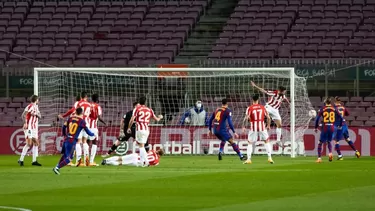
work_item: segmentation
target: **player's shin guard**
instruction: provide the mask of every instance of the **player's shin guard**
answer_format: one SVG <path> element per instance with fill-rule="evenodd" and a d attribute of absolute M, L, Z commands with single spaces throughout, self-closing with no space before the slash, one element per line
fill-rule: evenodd
<path fill-rule="evenodd" d="M 328 142 L 327 143 L 329 153 L 332 153 L 332 144 L 330 141 Z"/>
<path fill-rule="evenodd" d="M 356 147 L 355 147 L 353 142 L 349 139 L 347 139 L 347 142 L 351 148 L 355 151 L 357 151 Z"/>
<path fill-rule="evenodd" d="M 281 140 L 282 130 L 281 128 L 276 128 L 277 141 L 280 141 Z"/>
<path fill-rule="evenodd" d="M 240 151 L 238 145 L 235 143 L 233 143 L 231 144 L 233 149 L 241 159 L 243 156 Z"/>
<path fill-rule="evenodd" d="M 318 145 L 318 158 L 320 158 L 322 153 L 322 145 L 321 141 Z"/>
<path fill-rule="evenodd" d="M 76 154 L 76 162 L 79 163 L 79 159 L 80 160 L 82 155 L 82 151 L 81 144 L 79 143 L 77 143 L 75 148 Z"/>
<path fill-rule="evenodd" d="M 247 147 L 247 160 L 251 160 L 251 158 L 253 150 L 253 144 L 251 143 L 249 143 Z"/>
<path fill-rule="evenodd" d="M 140 147 L 142 148 L 139 148 L 140 154 L 140 159 L 141 163 L 147 166 L 148 164 L 149 166 L 149 163 L 147 159 L 147 153 L 144 147 Z"/>
<path fill-rule="evenodd" d="M 30 147 L 26 144 L 23 148 L 22 151 L 20 158 L 20 161 L 24 161 L 24 157 L 25 157 Z"/>
<path fill-rule="evenodd" d="M 225 144 L 226 142 L 225 141 L 221 141 L 220 145 L 219 152 L 223 153 Z"/>
<path fill-rule="evenodd" d="M 92 144 L 90 158 L 90 164 L 93 163 L 94 163 L 95 158 L 97 150 L 97 145 L 96 144 Z"/>
<path fill-rule="evenodd" d="M 340 146 L 339 143 L 336 143 L 335 146 L 335 150 L 336 150 L 338 155 L 340 156 L 341 154 Z"/>
<path fill-rule="evenodd" d="M 38 150 L 38 146 L 35 146 L 35 144 L 32 148 L 32 162 L 36 162 L 37 160 Z"/>
<path fill-rule="evenodd" d="M 87 143 L 83 143 L 83 148 L 84 158 L 86 159 L 89 155 L 89 145 Z"/>
<path fill-rule="evenodd" d="M 272 156 L 272 150 L 270 142 L 268 142 L 263 145 L 265 146 L 268 157 L 269 158 L 273 157 Z"/>

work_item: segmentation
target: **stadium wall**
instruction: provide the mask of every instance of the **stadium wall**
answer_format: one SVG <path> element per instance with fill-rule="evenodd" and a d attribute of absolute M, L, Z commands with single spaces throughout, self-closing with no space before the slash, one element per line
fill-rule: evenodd
<path fill-rule="evenodd" d="M 167 154 L 181 155 L 182 154 L 216 154 L 219 146 L 219 141 L 212 137 L 207 137 L 207 129 L 203 127 L 152 127 L 151 134 L 149 140 L 153 148 L 157 148 L 163 146 Z M 0 154 L 20 154 L 25 143 L 23 131 L 20 127 L 0 127 L 0 133 L 2 137 L 0 141 Z M 361 152 L 363 156 L 375 156 L 375 128 L 369 127 L 351 127 L 349 131 L 351 139 L 354 141 L 355 145 Z M 63 138 L 56 128 L 42 128 L 38 134 L 41 140 L 40 149 L 41 154 L 57 154 L 61 149 Z M 104 154 L 110 147 L 116 138 L 117 132 L 117 128 L 100 129 L 100 142 L 98 150 L 98 154 Z M 305 149 L 306 155 L 316 155 L 317 145 L 319 138 L 319 133 L 315 133 L 312 128 L 306 130 L 304 137 Z M 240 133 L 239 146 L 242 151 L 246 151 L 247 143 L 247 135 Z M 284 149 L 278 148 L 275 144 L 274 149 L 274 154 L 290 154 L 290 147 L 287 145 Z M 352 155 L 353 153 L 349 146 L 343 141 L 341 141 L 343 155 Z M 265 154 L 265 150 L 262 143 L 257 141 L 254 154 Z M 129 140 L 129 152 L 136 150 L 136 144 Z M 229 146 L 225 146 L 225 154 L 235 154 Z M 275 133 L 272 129 L 270 132 L 271 141 L 275 139 Z M 284 133 L 285 140 L 287 140 L 288 132 Z M 291 144 L 286 141 L 285 145 Z M 322 153 L 326 155 L 326 150 Z M 242 131 L 238 128 L 238 132 Z"/>

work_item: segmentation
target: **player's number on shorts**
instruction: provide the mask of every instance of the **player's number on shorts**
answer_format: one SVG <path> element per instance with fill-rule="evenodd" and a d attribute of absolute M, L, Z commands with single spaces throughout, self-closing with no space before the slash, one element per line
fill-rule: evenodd
<path fill-rule="evenodd" d="M 335 121 L 335 112 L 324 112 L 323 115 L 323 121 L 326 123 L 334 123 Z"/>
<path fill-rule="evenodd" d="M 143 120 L 143 122 L 149 122 L 151 117 L 151 113 L 149 112 L 145 112 L 141 111 L 139 112 L 140 118 L 140 120 Z"/>
<path fill-rule="evenodd" d="M 253 113 L 254 120 L 258 120 L 262 119 L 263 111 L 264 110 L 253 110 L 252 114 Z"/>
<path fill-rule="evenodd" d="M 69 134 L 73 134 L 71 135 L 75 134 L 78 128 L 78 124 L 76 123 L 70 123 L 68 129 L 69 127 Z"/>
<path fill-rule="evenodd" d="M 215 116 L 215 120 L 218 121 L 220 121 L 221 117 L 221 111 L 218 111 Z"/>

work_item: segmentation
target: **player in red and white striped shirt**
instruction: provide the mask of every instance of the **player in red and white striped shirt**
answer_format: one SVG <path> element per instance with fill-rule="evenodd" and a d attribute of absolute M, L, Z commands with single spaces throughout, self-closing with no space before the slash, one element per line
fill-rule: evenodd
<path fill-rule="evenodd" d="M 279 108 L 280 108 L 282 102 L 285 101 L 289 104 L 289 102 L 285 95 L 286 91 L 286 87 L 280 86 L 278 90 L 271 91 L 267 91 L 262 88 L 258 87 L 253 81 L 251 81 L 251 85 L 269 96 L 268 102 L 267 102 L 265 107 L 270 116 L 275 123 L 276 125 L 277 142 L 280 146 L 281 144 L 281 140 L 282 130 L 281 132 L 282 122 L 281 117 L 279 112 Z"/>
<path fill-rule="evenodd" d="M 96 135 L 94 136 L 89 136 L 88 139 L 93 142 L 92 143 L 89 166 L 97 166 L 97 165 L 94 161 L 96 155 L 97 149 L 97 142 L 99 137 L 98 134 L 98 120 L 104 124 L 105 126 L 106 124 L 101 117 L 102 113 L 102 109 L 100 105 L 98 104 L 99 102 L 99 98 L 98 94 L 93 94 L 91 98 L 92 100 L 91 107 L 91 111 L 89 117 L 90 118 L 89 125 L 89 129 Z"/>
<path fill-rule="evenodd" d="M 139 166 L 143 166 L 143 164 L 140 160 L 140 154 L 136 153 L 132 153 L 124 156 L 114 156 L 103 160 L 101 164 L 104 165 L 122 165 Z M 151 166 L 155 166 L 159 165 L 160 158 L 164 153 L 163 149 L 159 149 L 157 150 L 150 150 L 147 154 L 147 159 L 150 167 Z"/>
<path fill-rule="evenodd" d="M 243 132 L 245 132 L 245 125 L 246 121 L 250 121 L 250 130 L 248 136 L 247 159 L 243 164 L 251 164 L 251 157 L 253 149 L 253 144 L 258 140 L 258 136 L 260 140 L 265 142 L 265 146 L 268 156 L 268 162 L 273 164 L 273 161 L 271 155 L 272 150 L 271 146 L 269 142 L 269 136 L 267 132 L 270 128 L 271 119 L 267 111 L 264 106 L 259 104 L 259 94 L 252 97 L 253 101 L 252 105 L 247 108 L 245 117 L 243 121 Z M 267 129 L 265 123 L 265 118 L 263 117 L 267 117 Z"/>
<path fill-rule="evenodd" d="M 22 115 L 22 118 L 24 122 L 23 128 L 25 136 L 26 144 L 23 148 L 20 158 L 18 162 L 20 166 L 24 166 L 24 158 L 32 144 L 33 144 L 32 153 L 32 165 L 36 166 L 40 166 L 42 165 L 37 162 L 38 150 L 39 143 L 38 138 L 38 122 L 41 117 L 41 115 L 38 106 L 39 100 L 37 95 L 32 95 L 31 98 L 31 102 L 25 109 Z"/>
<path fill-rule="evenodd" d="M 149 163 L 147 159 L 147 153 L 144 147 L 148 139 L 148 137 L 150 133 L 149 128 L 149 124 L 152 117 L 155 121 L 159 121 L 163 118 L 162 114 L 157 117 L 156 117 L 152 109 L 148 108 L 145 104 L 146 102 L 146 98 L 142 96 L 139 100 L 139 102 L 140 106 L 136 107 L 133 112 L 133 115 L 129 123 L 127 133 L 131 134 L 131 125 L 132 127 L 134 121 L 136 121 L 136 140 L 138 144 L 140 153 L 140 161 L 147 167 Z"/>

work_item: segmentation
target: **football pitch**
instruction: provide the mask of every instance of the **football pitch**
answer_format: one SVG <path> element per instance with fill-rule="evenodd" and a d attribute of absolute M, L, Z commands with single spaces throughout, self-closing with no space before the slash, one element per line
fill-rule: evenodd
<path fill-rule="evenodd" d="M 144 210 L 252 210 L 302 211 L 331 210 L 349 211 L 358 210 L 375 210 L 375 158 L 371 157 L 353 158 L 346 156 L 344 161 L 336 161 L 329 163 L 326 157 L 323 163 L 317 164 L 314 157 L 304 157 L 292 159 L 288 157 L 274 157 L 275 165 L 268 164 L 266 157 L 253 157 L 253 164 L 243 165 L 236 156 L 225 156 L 223 160 L 219 162 L 215 156 L 169 156 L 161 158 L 160 166 L 147 168 L 102 166 L 96 167 L 66 167 L 61 169 L 61 175 L 56 175 L 52 172 L 52 168 L 58 160 L 58 156 L 48 156 L 40 157 L 39 161 L 44 167 L 31 167 L 31 157 L 25 157 L 25 168 L 17 165 L 18 156 L 0 156 L 0 210 L 14 210 L 6 207 L 16 207 L 20 210 L 44 211 L 63 210 L 75 211 Z"/>

